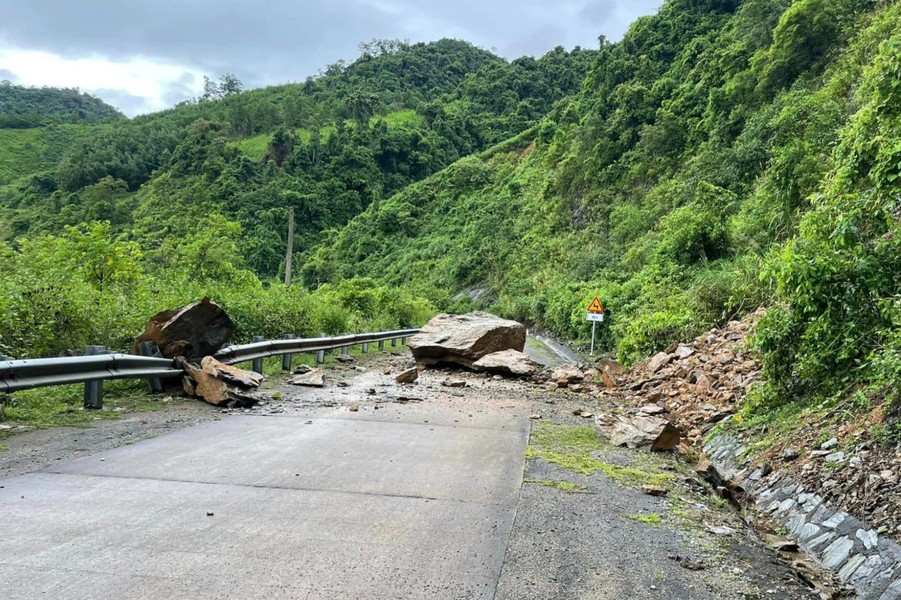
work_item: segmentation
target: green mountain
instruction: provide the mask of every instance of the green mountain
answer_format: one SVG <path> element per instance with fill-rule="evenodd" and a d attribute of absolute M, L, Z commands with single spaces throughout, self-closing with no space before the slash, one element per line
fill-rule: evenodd
<path fill-rule="evenodd" d="M 330 65 L 322 76 L 297 84 L 222 95 L 221 99 L 187 104 L 165 112 L 83 130 L 67 144 L 58 161 L 44 172 L 0 189 L 0 206 L 7 208 L 6 223 L 9 238 L 30 233 L 59 231 L 63 226 L 105 218 L 147 247 L 158 246 L 168 237 L 188 235 L 207 214 L 218 213 L 242 225 L 244 254 L 250 267 L 261 276 L 277 275 L 282 267 L 287 207 L 294 207 L 298 215 L 297 248 L 312 245 L 324 229 L 341 226 L 375 200 L 386 197 L 472 153 L 531 127 L 558 99 L 577 91 L 595 53 L 578 49 L 568 53 L 559 49 L 537 60 L 525 58 L 510 63 L 464 42 L 444 40 L 435 43 L 410 45 L 386 41 L 364 45 L 362 57 L 352 64 Z M 31 162 L 47 168 L 47 160 L 34 158 Z"/>
<path fill-rule="evenodd" d="M 897 3 L 862 0 L 668 0 L 657 15 L 639 19 L 620 43 L 606 45 L 595 59 L 578 95 L 558 103 L 536 126 L 490 150 L 464 158 L 442 172 L 377 201 L 325 243 L 308 250 L 302 272 L 309 285 L 361 276 L 413 289 L 442 308 L 461 310 L 484 304 L 505 315 L 542 326 L 570 339 L 584 339 L 590 330 L 583 313 L 592 296 L 600 295 L 609 309 L 602 344 L 628 363 L 762 305 L 771 307 L 755 338 L 766 365 L 768 386 L 757 391 L 761 402 L 782 403 L 812 396 L 826 397 L 869 385 L 880 394 L 893 393 L 901 365 L 901 295 L 898 197 L 901 190 L 901 7 Z"/>
<path fill-rule="evenodd" d="M 667 0 L 658 14 L 637 20 L 621 42 L 508 62 L 466 43 L 448 40 L 425 45 L 373 41 L 353 64 L 336 63 L 306 82 L 243 92 L 226 79 L 204 99 L 130 121 L 39 128 L 0 152 L 0 239 L 0 282 L 0 345 L 17 354 L 41 354 L 88 342 L 123 346 L 148 314 L 207 293 L 222 300 L 246 337 L 418 324 L 436 310 L 486 307 L 577 341 L 586 337 L 585 305 L 598 294 L 609 310 L 600 345 L 628 363 L 760 306 L 768 308 L 753 341 L 765 365 L 765 385 L 755 389 L 753 402 L 763 406 L 844 398 L 893 399 L 901 364 L 901 255 L 898 200 L 901 196 L 901 5 L 887 0 Z M 295 287 L 281 286 L 287 208 L 297 214 Z"/>
<path fill-rule="evenodd" d="M 0 129 L 25 129 L 53 124 L 96 123 L 109 122 L 124 119 L 124 115 L 117 109 L 107 104 L 98 98 L 74 89 L 40 88 L 26 87 L 15 85 L 8 81 L 2 81 L 0 85 Z"/>

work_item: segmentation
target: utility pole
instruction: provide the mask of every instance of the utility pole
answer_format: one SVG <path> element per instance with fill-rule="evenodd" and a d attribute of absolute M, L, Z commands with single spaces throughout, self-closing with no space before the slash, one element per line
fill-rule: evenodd
<path fill-rule="evenodd" d="M 292 269 L 293 247 L 295 223 L 294 206 L 289 207 L 287 249 L 286 253 L 285 272 L 285 286 L 291 286 Z"/>

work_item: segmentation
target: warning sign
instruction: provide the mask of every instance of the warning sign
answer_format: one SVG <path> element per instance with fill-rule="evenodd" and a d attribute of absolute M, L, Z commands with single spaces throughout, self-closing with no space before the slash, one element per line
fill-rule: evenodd
<path fill-rule="evenodd" d="M 586 310 L 590 313 L 603 314 L 605 309 L 599 298 L 595 297 Z"/>

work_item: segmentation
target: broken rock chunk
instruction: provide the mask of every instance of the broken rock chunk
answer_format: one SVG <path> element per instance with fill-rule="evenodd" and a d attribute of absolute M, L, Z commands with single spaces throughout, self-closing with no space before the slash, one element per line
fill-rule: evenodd
<path fill-rule="evenodd" d="M 413 384 L 418 379 L 419 375 L 419 371 L 415 366 L 402 372 L 395 377 L 395 381 L 400 384 Z"/>
<path fill-rule="evenodd" d="M 482 371 L 517 376 L 530 376 L 536 373 L 540 369 L 539 365 L 522 352 L 512 349 L 502 351 L 489 354 L 474 362 L 472 366 L 476 371 Z"/>
<path fill-rule="evenodd" d="M 668 420 L 647 414 L 639 414 L 631 416 L 605 415 L 597 420 L 602 433 L 615 445 L 637 448 L 648 446 L 655 451 L 671 450 L 679 444 L 681 437 L 680 433 Z"/>
<path fill-rule="evenodd" d="M 293 385 L 312 387 L 324 387 L 325 383 L 323 370 L 319 368 L 315 368 L 294 377 L 287 382 L 288 384 Z"/>

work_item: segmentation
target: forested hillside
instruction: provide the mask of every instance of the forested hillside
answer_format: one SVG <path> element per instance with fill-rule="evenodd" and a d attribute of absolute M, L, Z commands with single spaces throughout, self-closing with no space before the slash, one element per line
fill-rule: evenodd
<path fill-rule="evenodd" d="M 74 89 L 37 88 L 14 85 L 8 81 L 1 81 L 0 86 L 0 128 L 24 129 L 54 124 L 91 123 L 110 122 L 125 118 L 121 112 L 98 98 Z"/>
<path fill-rule="evenodd" d="M 237 319 L 242 335 L 347 331 L 354 328 L 410 326 L 426 317 L 435 308 L 401 290 L 388 290 L 370 281 L 346 281 L 309 296 L 299 287 L 268 285 L 283 276 L 288 207 L 296 209 L 296 248 L 302 251 L 323 240 L 324 231 L 340 227 L 371 204 L 533 125 L 560 99 L 577 92 L 596 51 L 558 49 L 539 59 L 524 58 L 509 62 L 467 43 L 451 40 L 416 45 L 382 40 L 363 45 L 361 57 L 351 64 L 336 63 L 303 83 L 246 91 L 232 75 L 208 83 L 202 97 L 161 113 L 105 124 L 0 130 L 7 145 L 0 153 L 0 260 L 5 296 L 0 297 L 0 350 L 19 355 L 48 354 L 94 341 L 123 348 L 148 315 L 204 294 L 217 296 Z"/>
<path fill-rule="evenodd" d="M 490 151 L 462 159 L 448 169 L 372 205 L 328 243 L 310 250 L 302 272 L 309 283 L 372 275 L 389 284 L 410 286 L 440 307 L 463 309 L 473 304 L 461 291 L 479 289 L 481 300 L 503 314 L 543 326 L 573 340 L 585 337 L 584 306 L 598 293 L 610 310 L 602 344 L 628 363 L 762 305 L 770 308 L 755 337 L 766 368 L 767 386 L 757 389 L 758 402 L 770 404 L 843 395 L 867 385 L 874 396 L 893 395 L 901 368 L 899 204 L 901 186 L 901 6 L 894 2 L 865 0 L 669 0 L 657 15 L 637 20 L 621 43 L 606 45 L 597 56 L 578 96 L 560 102 L 536 127 Z"/>
<path fill-rule="evenodd" d="M 318 331 L 415 324 L 437 310 L 482 306 L 580 341 L 589 331 L 583 312 L 589 298 L 600 294 L 609 310 L 600 344 L 628 363 L 762 305 L 769 309 L 754 338 L 765 367 L 767 385 L 758 387 L 754 401 L 767 406 L 860 392 L 866 397 L 892 398 L 901 366 L 898 200 L 901 195 L 901 5 L 885 0 L 668 0 L 657 14 L 637 20 L 621 42 L 507 62 L 461 41 L 416 45 L 381 40 L 365 45 L 353 64 L 336 63 L 303 83 L 248 91 L 226 76 L 201 98 L 161 113 L 113 123 L 0 131 L 8 142 L 0 163 L 1 249 L 0 344 L 15 354 L 49 353 L 91 341 L 123 345 L 147 314 L 207 292 L 216 295 L 237 317 L 243 334 Z M 281 287 L 287 207 L 297 213 L 295 287 Z"/>

